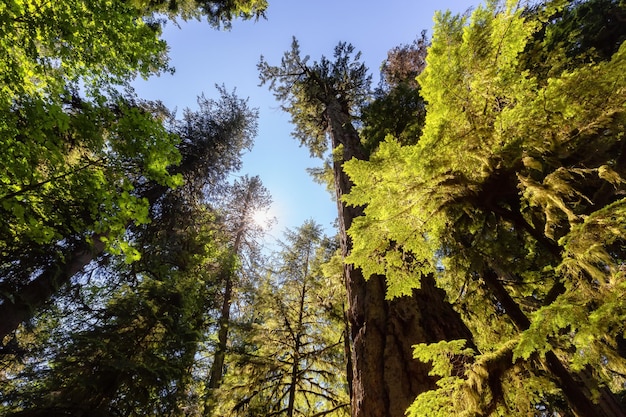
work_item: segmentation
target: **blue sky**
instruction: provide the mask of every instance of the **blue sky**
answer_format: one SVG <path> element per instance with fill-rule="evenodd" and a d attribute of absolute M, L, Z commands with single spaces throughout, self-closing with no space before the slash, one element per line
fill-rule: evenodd
<path fill-rule="evenodd" d="M 218 31 L 209 27 L 205 22 L 181 22 L 179 27 L 171 23 L 166 24 L 164 36 L 170 47 L 171 64 L 176 70 L 174 75 L 165 75 L 134 83 L 138 96 L 149 99 L 160 99 L 170 108 L 177 108 L 179 113 L 186 107 L 195 108 L 197 95 L 204 93 L 208 98 L 216 95 L 215 84 L 224 84 L 228 90 L 235 89 L 241 98 L 248 98 L 250 106 L 259 109 L 259 131 L 253 150 L 245 156 L 242 174 L 259 175 L 273 197 L 272 213 L 279 221 L 267 238 L 280 238 L 284 229 L 297 227 L 311 217 L 333 234 L 332 224 L 336 216 L 336 205 L 323 186 L 314 183 L 306 172 L 306 168 L 319 166 L 321 161 L 309 158 L 308 150 L 300 147 L 291 136 L 292 129 L 288 116 L 279 110 L 279 105 L 266 87 L 260 87 L 256 66 L 262 54 L 270 64 L 278 64 L 283 53 L 290 47 L 292 35 L 299 40 L 302 52 L 315 60 L 322 55 L 331 56 L 334 47 L 340 40 L 349 42 L 362 52 L 362 58 L 372 72 L 376 83 L 380 65 L 385 58 L 388 50 L 398 45 L 410 43 L 425 29 L 430 31 L 435 11 L 448 9 L 460 13 L 478 4 L 478 0 L 441 0 L 434 2 L 414 0 L 391 0 L 386 2 L 367 0 L 319 0 L 315 1 L 269 0 L 267 19 L 254 22 L 235 21 L 230 31 Z"/>

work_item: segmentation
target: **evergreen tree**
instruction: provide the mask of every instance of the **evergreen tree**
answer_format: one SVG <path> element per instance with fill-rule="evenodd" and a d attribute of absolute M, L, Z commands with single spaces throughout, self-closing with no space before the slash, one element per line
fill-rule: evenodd
<path fill-rule="evenodd" d="M 434 378 L 428 375 L 429 367 L 426 363 L 411 360 L 412 347 L 415 343 L 455 339 L 471 339 L 471 335 L 458 316 L 446 302 L 443 292 L 435 288 L 432 276 L 418 274 L 413 280 L 422 282 L 421 291 L 398 291 L 383 268 L 366 280 L 360 268 L 346 262 L 344 269 L 349 303 L 349 317 L 353 350 L 351 379 L 352 412 L 355 417 L 388 415 L 402 416 L 406 408 L 419 393 L 436 387 Z M 363 207 L 345 205 L 343 197 L 351 191 L 352 183 L 341 167 L 348 160 L 366 160 L 368 156 L 354 124 L 360 109 L 369 95 L 370 76 L 351 45 L 341 43 L 335 48 L 334 61 L 323 57 L 320 61 L 308 64 L 309 57 L 301 58 L 298 43 L 294 38 L 291 50 L 285 53 L 280 66 L 271 66 L 262 59 L 259 65 L 262 83 L 267 82 L 292 118 L 295 128 L 294 136 L 310 149 L 312 155 L 321 157 L 329 147 L 328 136 L 333 156 L 333 174 L 338 210 L 340 240 L 343 257 L 348 256 L 352 250 L 352 243 L 346 232 L 363 211 Z M 383 251 L 395 242 L 390 240 L 379 247 Z"/>
<path fill-rule="evenodd" d="M 622 197 L 624 108 L 623 46 L 616 42 L 609 54 L 596 55 L 590 50 L 573 53 L 590 34 L 581 31 L 570 44 L 549 41 L 549 35 L 572 23 L 553 16 L 582 16 L 576 11 L 589 10 L 592 2 L 573 2 L 565 5 L 548 2 L 529 13 L 514 2 L 491 1 L 468 17 L 438 14 L 426 68 L 418 78 L 427 106 L 426 124 L 418 144 L 405 147 L 390 137 L 367 162 L 354 160 L 343 165 L 356 185 L 346 200 L 353 205 L 366 205 L 366 215 L 356 220 L 350 232 L 355 244 L 350 259 L 371 275 L 384 269 L 398 292 L 414 287 L 413 270 L 407 268 L 403 257 L 408 251 L 419 272 L 436 274 L 472 330 L 479 353 L 459 371 L 454 359 L 460 354 L 469 354 L 459 342 L 419 345 L 414 353 L 423 360 L 433 360 L 433 372 L 442 376 L 439 390 L 423 394 L 408 411 L 410 415 L 448 415 L 464 410 L 470 415 L 544 415 L 558 411 L 583 416 L 622 416 L 626 411 L 614 394 L 623 389 L 624 358 L 618 347 L 624 331 L 621 308 L 613 300 L 623 297 L 620 268 L 622 263 L 621 201 Z M 402 243 L 402 251 L 380 252 L 390 241 Z M 539 63 L 532 58 L 538 47 L 545 58 Z M 592 22 L 598 15 L 586 14 L 585 22 Z"/>
<path fill-rule="evenodd" d="M 420 94 L 419 86 L 415 79 L 424 69 L 428 42 L 424 31 L 412 44 L 399 46 L 390 50 L 386 59 L 381 66 L 381 79 L 380 84 L 373 94 L 373 99 L 362 108 L 360 120 L 362 124 L 361 135 L 363 144 L 370 154 L 374 151 L 380 142 L 384 141 L 387 135 L 391 135 L 404 144 L 413 144 L 421 134 L 425 116 L 425 103 Z"/>
<path fill-rule="evenodd" d="M 228 234 L 231 240 L 230 261 L 222 273 L 223 288 L 222 301 L 218 323 L 218 342 L 211 368 L 208 389 L 213 390 L 221 384 L 227 347 L 231 307 L 238 288 L 242 286 L 247 270 L 254 269 L 259 257 L 259 247 L 255 239 L 262 233 L 262 227 L 255 222 L 254 215 L 259 211 L 267 209 L 271 203 L 271 197 L 258 176 L 252 177 L 244 176 L 240 181 L 236 180 L 230 189 L 225 209 L 225 220 Z M 250 265 L 243 265 L 246 261 Z"/>
<path fill-rule="evenodd" d="M 220 415 L 240 415 L 244 416 L 269 415 L 297 416 L 348 415 L 349 405 L 345 371 L 343 319 L 341 309 L 343 294 L 340 276 L 324 277 L 321 266 L 335 251 L 330 241 L 322 236 L 320 227 L 310 220 L 296 230 L 287 232 L 283 250 L 277 254 L 278 260 L 266 278 L 259 283 L 250 311 L 252 326 L 243 337 L 246 343 L 242 351 L 234 353 L 235 361 L 226 376 L 224 385 L 218 398 Z"/>
<path fill-rule="evenodd" d="M 77 274 L 57 292 L 53 305 L 34 317 L 34 335 L 41 340 L 32 342 L 31 329 L 23 328 L 11 340 L 18 350 L 3 357 L 3 364 L 15 370 L 5 375 L 6 389 L 3 393 L 5 412 L 14 415 L 166 415 L 201 415 L 203 393 L 194 373 L 197 353 L 205 343 L 211 322 L 206 314 L 216 307 L 219 272 L 227 269 L 232 257 L 224 230 L 215 209 L 208 204 L 227 188 L 225 184 L 228 174 L 239 167 L 242 147 L 249 147 L 255 128 L 254 115 L 241 100 L 221 89 L 222 97 L 219 101 L 200 99 L 200 111 L 185 110 L 182 121 L 171 121 L 171 129 L 177 132 L 182 161 L 176 169 L 184 181 L 182 185 L 173 189 L 148 182 L 138 184 L 137 191 L 152 194 L 149 215 L 151 223 L 128 225 L 128 233 L 135 248 L 143 255 L 130 263 L 127 256 L 100 255 L 93 258 L 96 269 L 86 275 Z M 32 364 L 25 368 L 15 365 L 19 360 Z M 15 304 L 0 306 L 11 313 Z M 31 352 L 26 351 L 26 343 L 35 349 Z"/>
<path fill-rule="evenodd" d="M 3 319 L 0 325 L 0 340 L 26 319 L 96 255 L 105 251 L 113 253 L 124 252 L 130 261 L 139 257 L 125 233 L 127 224 L 148 222 L 148 208 L 166 188 L 181 185 L 181 176 L 171 168 L 181 162 L 179 142 L 182 136 L 166 127 L 171 115 L 159 102 L 146 102 L 134 96 L 129 83 L 137 76 L 146 77 L 171 70 L 166 54 L 167 46 L 160 37 L 163 12 L 168 9 L 172 20 L 178 14 L 184 18 L 204 16 L 216 26 L 228 24 L 236 15 L 249 18 L 262 15 L 265 1 L 215 1 L 195 2 L 93 1 L 69 0 L 50 2 L 8 1 L 0 9 L 0 21 L 5 29 L 0 37 L 0 146 L 4 152 L 0 177 L 0 214 L 3 220 L 0 230 L 0 308 Z"/>
<path fill-rule="evenodd" d="M 129 269 L 122 259 L 112 260 L 113 265 L 98 270 L 99 280 L 76 290 L 88 304 L 76 307 L 76 294 L 63 300 L 72 304 L 71 317 L 60 317 L 59 328 L 51 330 L 53 337 L 46 341 L 49 350 L 29 359 L 29 364 L 19 374 L 8 380 L 13 389 L 3 389 L 3 415 L 16 416 L 109 416 L 190 415 L 189 410 L 197 401 L 190 371 L 207 326 L 206 312 L 211 306 L 215 290 L 216 265 L 222 257 L 210 215 L 199 208 L 185 212 L 192 215 L 194 220 L 178 218 L 176 229 L 161 229 L 152 234 L 145 233 L 140 240 L 147 253 Z"/>
<path fill-rule="evenodd" d="M 74 104 L 67 105 L 68 113 L 56 113 L 57 119 L 42 121 L 56 110 L 34 101 L 12 113 L 18 124 L 23 126 L 14 138 L 4 136 L 9 154 L 2 189 L 2 211 L 5 221 L 0 228 L 1 263 L 0 272 L 3 303 L 0 308 L 4 319 L 0 325 L 0 338 L 4 336 L 29 317 L 35 309 L 52 296 L 57 289 L 90 261 L 92 251 L 102 252 L 106 245 L 112 253 L 125 252 L 129 259 L 137 258 L 137 253 L 123 236 L 127 224 L 134 223 L 140 224 L 148 221 L 149 194 L 135 189 L 140 183 L 151 183 L 154 190 L 179 185 L 182 178 L 167 171 L 169 166 L 180 161 L 180 154 L 176 147 L 178 137 L 169 132 L 159 118 L 162 112 L 155 104 L 121 97 L 113 102 L 98 106 L 76 98 Z"/>
<path fill-rule="evenodd" d="M 169 131 L 163 130 L 178 143 L 173 151 L 181 154 L 179 165 L 170 173 L 180 186 L 173 190 L 167 186 L 140 176 L 129 175 L 122 178 L 127 188 L 120 195 L 114 193 L 116 189 L 105 191 L 103 198 L 120 202 L 110 202 L 103 207 L 112 210 L 111 219 L 101 219 L 59 242 L 62 236 L 54 236 L 53 242 L 34 246 L 37 253 L 23 261 L 16 255 L 14 259 L 7 257 L 2 264 L 5 298 L 0 306 L 0 313 L 5 318 L 0 324 L 0 337 L 6 336 L 20 324 L 31 317 L 38 307 L 42 306 L 64 285 L 87 264 L 104 253 L 106 247 L 109 253 L 126 253 L 128 261 L 137 260 L 141 253 L 126 239 L 119 243 L 109 244 L 118 236 L 122 236 L 131 224 L 129 217 L 136 216 L 134 223 L 138 225 L 144 223 L 160 209 L 167 206 L 162 203 L 169 196 L 187 194 L 187 201 L 197 201 L 209 194 L 220 192 L 224 186 L 226 175 L 240 166 L 240 158 L 244 149 L 251 146 L 253 136 L 256 132 L 256 112 L 247 108 L 247 103 L 221 88 L 221 100 L 210 100 L 200 97 L 198 111 L 186 110 L 181 121 L 170 120 Z M 27 241 L 19 243 L 27 248 L 34 244 Z M 98 204 L 92 209 L 97 212 Z M 71 225 L 71 219 L 64 219 Z M 90 204 L 99 202 L 88 200 Z"/>

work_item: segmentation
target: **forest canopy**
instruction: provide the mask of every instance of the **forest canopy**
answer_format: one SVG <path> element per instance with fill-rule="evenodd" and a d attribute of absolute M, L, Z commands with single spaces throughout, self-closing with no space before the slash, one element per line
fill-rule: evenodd
<path fill-rule="evenodd" d="M 199 94 L 196 107 L 177 113 L 159 101 L 138 97 L 132 81 L 172 71 L 162 25 L 198 18 L 218 30 L 237 24 L 235 20 L 265 17 L 265 0 L 208 1 L 12 0 L 0 7 L 0 253 L 0 416 L 343 416 L 364 417 L 531 416 L 626 417 L 626 4 L 621 0 L 486 1 L 464 14 L 438 11 L 430 38 L 424 30 L 412 43 L 390 47 L 377 87 L 356 46 L 340 41 L 330 55 L 312 59 L 302 53 L 296 37 L 278 64 L 262 57 L 257 67 L 262 85 L 268 86 L 294 126 L 293 137 L 325 165 L 312 171 L 332 192 L 338 208 L 337 236 L 326 236 L 315 218 L 287 231 L 273 252 L 264 244 L 266 228 L 255 220 L 273 201 L 259 176 L 237 174 L 257 132 L 259 112 L 225 86 L 218 86 L 215 99 Z"/>

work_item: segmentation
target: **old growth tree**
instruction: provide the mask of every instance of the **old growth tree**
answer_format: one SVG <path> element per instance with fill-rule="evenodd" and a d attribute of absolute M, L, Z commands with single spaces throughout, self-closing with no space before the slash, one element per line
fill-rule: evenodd
<path fill-rule="evenodd" d="M 417 276 L 422 285 L 421 289 L 389 294 L 389 283 L 383 270 L 366 280 L 360 268 L 346 262 L 344 269 L 349 305 L 349 317 L 353 347 L 351 380 L 352 390 L 352 412 L 354 416 L 401 416 L 418 394 L 435 387 L 435 379 L 428 375 L 429 365 L 412 359 L 412 344 L 457 339 L 471 339 L 471 335 L 457 314 L 446 301 L 443 291 L 436 288 L 432 275 Z M 279 66 L 272 66 L 262 59 L 259 66 L 262 83 L 268 83 L 285 110 L 291 115 L 295 129 L 294 136 L 310 149 L 312 155 L 322 157 L 328 148 L 332 150 L 333 158 L 332 166 L 340 227 L 339 234 L 344 258 L 351 253 L 352 243 L 346 232 L 363 211 L 363 207 L 347 206 L 342 198 L 351 191 L 352 182 L 343 171 L 342 164 L 350 159 L 367 160 L 368 155 L 355 126 L 360 107 L 369 96 L 370 76 L 351 45 L 340 43 L 335 49 L 333 60 L 322 57 L 319 62 L 309 63 L 309 57 L 301 57 L 298 44 L 294 38 L 291 51 L 286 52 Z M 382 248 L 394 244 L 388 241 Z"/>
<path fill-rule="evenodd" d="M 472 354 L 455 342 L 417 346 L 415 356 L 433 362 L 433 372 L 442 377 L 437 390 L 420 395 L 408 411 L 412 416 L 445 416 L 464 412 L 468 415 L 551 415 L 555 412 L 580 416 L 624 416 L 624 351 L 624 165 L 625 36 L 618 29 L 625 10 L 617 1 L 547 2 L 527 9 L 514 2 L 489 1 L 470 16 L 437 15 L 432 44 L 428 50 L 426 70 L 417 78 L 427 103 L 426 122 L 418 144 L 406 146 L 390 136 L 367 161 L 352 160 L 343 165 L 355 184 L 346 202 L 365 207 L 365 215 L 356 219 L 349 233 L 355 244 L 350 258 L 368 274 L 393 271 L 397 278 L 391 281 L 398 291 L 405 291 L 416 284 L 400 260 L 408 250 L 423 273 L 434 273 L 472 331 L 478 351 L 460 374 L 450 359 L 459 353 Z M 402 251 L 380 251 L 391 242 L 402 242 Z"/>

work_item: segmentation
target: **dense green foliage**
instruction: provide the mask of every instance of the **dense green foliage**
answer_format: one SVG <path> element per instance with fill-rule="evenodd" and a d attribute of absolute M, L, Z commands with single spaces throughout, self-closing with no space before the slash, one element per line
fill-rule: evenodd
<path fill-rule="evenodd" d="M 464 315 L 478 349 L 474 362 L 462 373 L 449 375 L 452 368 L 434 367 L 433 372 L 443 377 L 438 392 L 421 396 L 410 409 L 410 415 L 448 415 L 459 412 L 504 415 L 526 415 L 564 406 L 560 394 L 582 416 L 561 378 L 545 362 L 556 352 L 578 384 L 595 393 L 602 414 L 613 400 L 607 388 L 618 393 L 623 390 L 625 357 L 620 353 L 624 335 L 623 225 L 625 60 L 626 49 L 615 41 L 610 52 L 576 51 L 586 34 L 584 25 L 569 42 L 552 40 L 566 27 L 577 22 L 568 19 L 602 2 L 574 3 L 563 9 L 547 3 L 529 14 L 514 3 L 487 2 L 469 17 L 438 14 L 424 72 L 417 78 L 427 104 L 425 127 L 417 145 L 405 146 L 389 136 L 369 161 L 350 161 L 343 166 L 357 185 L 345 201 L 366 206 L 366 216 L 356 220 L 350 232 L 355 244 L 351 258 L 369 274 L 386 273 L 390 298 L 402 294 L 420 283 L 413 278 L 416 271 L 437 273 L 439 282 Z M 419 358 L 438 360 L 458 354 L 460 346 L 450 345 L 434 349 L 424 346 L 415 351 Z M 538 46 L 544 49 L 541 65 L 528 57 Z"/>
<path fill-rule="evenodd" d="M 227 189 L 226 177 L 241 166 L 241 153 L 251 146 L 256 129 L 256 113 L 242 100 L 220 87 L 218 100 L 199 97 L 197 110 L 186 109 L 178 120 L 160 102 L 149 102 L 136 97 L 129 83 L 134 79 L 170 71 L 165 42 L 159 38 L 164 17 L 205 17 L 213 26 L 228 26 L 234 17 L 260 17 L 266 5 L 264 1 L 149 2 L 119 1 L 77 1 L 47 2 L 18 0 L 0 4 L 0 144 L 4 155 L 0 177 L 0 315 L 1 415 L 183 415 L 205 393 L 198 391 L 192 371 L 196 356 L 212 325 L 206 312 L 214 308 L 217 275 L 229 265 L 230 256 L 222 220 L 211 204 Z"/>
<path fill-rule="evenodd" d="M 332 60 L 325 57 L 311 63 L 301 55 L 296 41 L 284 55 L 279 65 L 273 66 L 262 60 L 259 65 L 261 82 L 267 83 L 290 116 L 295 127 L 294 136 L 311 151 L 311 155 L 320 157 L 325 153 L 331 154 L 331 160 L 319 174 L 318 179 L 330 183 L 337 199 L 340 249 L 343 260 L 353 250 L 352 242 L 347 232 L 353 222 L 363 215 L 363 206 L 347 206 L 342 198 L 350 192 L 352 184 L 342 166 L 347 161 L 365 161 L 385 131 L 418 130 L 424 104 L 409 75 L 419 73 L 425 50 L 424 38 L 413 46 L 401 48 L 391 52 L 386 72 L 389 76 L 382 88 L 389 87 L 391 92 L 380 91 L 375 99 L 369 90 L 370 78 L 366 67 L 350 44 L 338 43 Z M 349 307 L 346 316 L 350 326 L 351 344 L 351 361 L 348 365 L 353 417 L 388 415 L 402 415 L 418 394 L 433 389 L 436 379 L 428 375 L 429 363 L 412 361 L 413 344 L 446 340 L 466 339 L 471 346 L 471 334 L 459 316 L 445 299 L 445 292 L 435 287 L 432 275 L 418 274 L 414 278 L 426 284 L 414 292 L 410 289 L 397 298 L 386 298 L 387 277 L 383 271 L 366 279 L 361 269 L 347 262 L 343 268 Z"/>
<path fill-rule="evenodd" d="M 626 5 L 620 0 L 487 1 L 467 15 L 437 13 L 431 42 L 423 34 L 415 42 L 392 49 L 381 69 L 381 84 L 372 92 L 368 71 L 351 45 L 340 42 L 331 59 L 302 57 L 296 39 L 278 67 L 261 60 L 257 68 L 296 126 L 294 135 L 314 156 L 331 158 L 318 177 L 334 187 L 339 200 L 341 253 L 312 220 L 287 233 L 281 250 L 268 262 L 257 239 L 264 231 L 252 218 L 272 201 L 258 176 L 229 181 L 256 132 L 256 110 L 221 86 L 217 100 L 199 96 L 197 109 L 185 109 L 179 119 L 160 102 L 142 100 L 132 91 L 131 80 L 171 71 L 160 29 L 166 20 L 205 18 L 212 27 L 229 27 L 234 18 L 261 18 L 267 5 L 266 0 L 10 0 L 0 5 L 0 219 L 0 416 L 327 416 L 366 415 L 363 404 L 381 404 L 390 416 L 405 408 L 389 402 L 421 393 L 407 411 L 408 416 L 624 416 L 626 408 Z"/>
<path fill-rule="evenodd" d="M 212 305 L 215 277 L 222 257 L 215 231 L 209 230 L 214 221 L 206 210 L 198 207 L 180 213 L 178 218 L 156 219 L 139 239 L 145 252 L 130 270 L 122 260 L 114 259 L 91 272 L 92 279 L 75 288 L 62 299 L 66 311 L 49 311 L 44 317 L 60 317 L 51 323 L 38 319 L 36 331 L 41 332 L 51 325 L 51 338 L 42 340 L 48 347 L 41 352 L 29 352 L 21 357 L 26 366 L 6 374 L 8 385 L 2 393 L 8 415 L 86 416 L 91 415 L 105 416 L 122 414 L 132 416 L 161 415 L 181 415 L 184 408 L 195 406 L 190 370 L 207 324 L 203 313 Z M 164 228 L 169 221 L 175 221 L 177 227 L 170 229 Z"/>
<path fill-rule="evenodd" d="M 19 0 L 0 5 L 0 20 L 4 29 L 0 38 L 0 144 L 5 154 L 0 182 L 1 214 L 4 220 L 0 232 L 0 247 L 2 277 L 12 276 L 10 285 L 16 285 L 34 270 L 52 262 L 49 258 L 60 249 L 56 243 L 63 240 L 65 248 L 71 248 L 94 234 L 106 237 L 110 250 L 127 252 L 131 260 L 138 256 L 121 237 L 128 222 L 147 223 L 148 200 L 155 198 L 147 193 L 132 192 L 147 182 L 173 187 L 181 184 L 181 175 L 172 175 L 171 167 L 181 162 L 179 142 L 192 134 L 203 135 L 202 126 L 194 133 L 182 131 L 194 128 L 193 123 L 203 123 L 201 113 L 185 115 L 190 125 L 168 129 L 169 115 L 160 103 L 146 102 L 136 97 L 128 87 L 133 78 L 169 71 L 165 42 L 160 39 L 160 23 L 151 15 L 160 8 L 154 3 L 148 11 L 131 2 L 113 1 L 94 1 L 32 2 Z M 222 21 L 247 10 L 263 11 L 254 5 L 206 2 L 201 10 L 196 3 L 187 4 L 189 10 Z"/>
<path fill-rule="evenodd" d="M 180 164 L 174 170 L 184 183 L 173 189 L 148 181 L 137 180 L 135 192 L 150 195 L 151 207 L 146 207 L 145 217 L 151 221 L 120 225 L 121 233 L 126 232 L 136 258 L 116 257 L 114 250 L 98 257 L 87 275 L 78 274 L 60 290 L 55 304 L 38 315 L 29 327 L 19 329 L 16 335 L 6 338 L 2 363 L 6 371 L 4 392 L 6 413 L 21 415 L 74 415 L 123 413 L 129 415 L 177 415 L 198 402 L 205 392 L 195 384 L 192 372 L 196 355 L 205 343 L 212 324 L 207 312 L 216 308 L 215 302 L 222 270 L 230 270 L 233 256 L 229 249 L 228 234 L 221 218 L 207 202 L 215 199 L 228 189 L 225 182 L 228 174 L 239 167 L 242 150 L 250 145 L 255 128 L 254 113 L 249 111 L 244 102 L 223 91 L 220 101 L 201 99 L 199 111 L 186 110 L 181 121 L 169 120 L 170 128 L 179 140 Z M 15 285 L 10 296 L 16 299 L 20 296 L 20 287 Z M 39 381 L 31 387 L 23 381 Z"/>
<path fill-rule="evenodd" d="M 428 43 L 425 32 L 422 32 L 421 37 L 415 40 L 412 44 L 396 47 L 389 51 L 387 58 L 381 67 L 381 81 L 372 98 L 361 110 L 361 120 L 362 128 L 360 133 L 361 139 L 369 153 L 373 152 L 380 143 L 384 141 L 387 135 L 391 135 L 403 144 L 414 144 L 420 136 L 425 116 L 425 103 L 420 93 L 420 89 L 415 79 L 424 69 Z"/>

